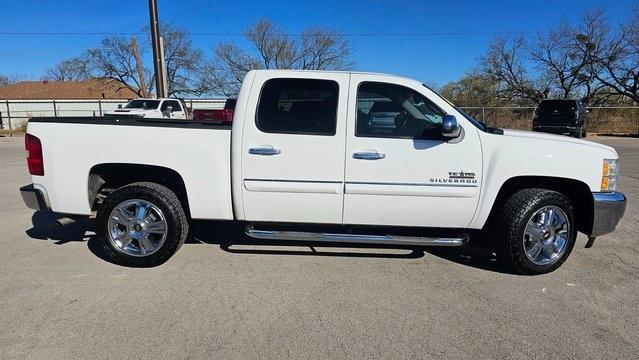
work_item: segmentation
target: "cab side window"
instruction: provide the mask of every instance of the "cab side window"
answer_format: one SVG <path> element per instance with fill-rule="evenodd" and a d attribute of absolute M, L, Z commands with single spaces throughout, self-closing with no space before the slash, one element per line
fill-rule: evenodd
<path fill-rule="evenodd" d="M 182 111 L 181 105 L 180 105 L 179 101 L 175 100 L 166 100 L 162 103 L 161 110 L 162 111 L 166 111 L 170 105 L 172 108 L 172 112 L 181 111 Z"/>
<path fill-rule="evenodd" d="M 336 82 L 328 80 L 306 79 L 272 79 L 265 82 L 260 95 L 256 118 L 256 126 L 261 132 L 332 136 L 336 134 L 336 127 L 338 96 L 338 90 L 339 86 Z"/>
<path fill-rule="evenodd" d="M 380 137 L 426 139 L 442 139 L 441 129 L 444 112 L 418 92 L 403 86 L 392 84 L 376 82 L 363 82 L 358 86 L 357 101 L 356 136 L 361 137 Z"/>

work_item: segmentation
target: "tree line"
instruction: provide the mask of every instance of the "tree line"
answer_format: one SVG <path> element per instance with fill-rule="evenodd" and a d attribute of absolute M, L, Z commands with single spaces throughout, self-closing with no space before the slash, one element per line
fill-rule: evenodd
<path fill-rule="evenodd" d="M 532 38 L 521 35 L 502 36 L 493 39 L 475 67 L 459 80 L 447 84 L 440 89 L 444 96 L 463 106 L 496 106 L 513 105 L 528 106 L 537 104 L 540 100 L 548 98 L 566 98 L 579 99 L 587 106 L 622 105 L 639 105 L 639 6 L 620 24 L 610 24 L 603 9 L 599 8 L 589 10 L 583 13 L 575 25 L 564 21 L 549 29 L 537 32 Z"/>
<path fill-rule="evenodd" d="M 349 70 L 355 65 L 352 59 L 352 47 L 338 31 L 325 28 L 310 28 L 304 31 L 298 36 L 294 36 L 267 20 L 262 20 L 246 30 L 244 34 L 250 45 L 247 49 L 239 46 L 233 42 L 221 42 L 214 47 L 212 59 L 207 59 L 203 51 L 194 47 L 186 29 L 178 25 L 164 23 L 159 26 L 164 42 L 164 52 L 169 96 L 186 95 L 200 96 L 206 94 L 233 96 L 237 94 L 243 78 L 248 71 L 255 69 L 298 69 L 321 70 Z M 45 71 L 44 78 L 53 81 L 68 81 L 98 78 L 112 80 L 144 97 L 154 92 L 155 76 L 153 69 L 142 61 L 151 50 L 149 34 L 141 42 L 134 36 L 130 38 L 115 36 L 104 38 L 98 47 L 87 49 L 79 56 L 65 59 Z M 149 29 L 145 26 L 143 33 L 149 33 Z"/>
<path fill-rule="evenodd" d="M 551 28 L 529 35 L 521 34 L 495 37 L 474 67 L 457 81 L 453 81 L 439 88 L 440 92 L 455 103 L 462 106 L 501 106 L 508 105 L 531 106 L 546 98 L 576 98 L 590 106 L 639 104 L 639 7 L 635 7 L 621 24 L 611 24 L 602 8 L 585 11 L 574 25 L 565 20 Z M 243 32 L 249 46 L 240 46 L 237 42 L 225 41 L 216 44 L 210 56 L 193 46 L 189 33 L 184 27 L 169 23 L 161 24 L 160 31 L 164 39 L 167 78 L 169 95 L 190 96 L 214 95 L 233 96 L 237 94 L 244 75 L 252 69 L 348 70 L 355 67 L 353 46 L 340 32 L 329 28 L 310 28 L 293 35 L 268 20 L 261 20 Z M 84 50 L 81 55 L 63 60 L 46 70 L 43 78 L 54 81 L 80 80 L 92 78 L 108 79 L 132 90 L 140 96 L 148 96 L 154 92 L 154 69 L 142 60 L 150 57 L 150 35 L 140 38 L 136 37 L 113 36 L 102 39 L 98 46 Z M 0 87 L 17 79 L 0 75 Z M 148 34 L 150 30 L 146 26 L 141 32 Z"/>

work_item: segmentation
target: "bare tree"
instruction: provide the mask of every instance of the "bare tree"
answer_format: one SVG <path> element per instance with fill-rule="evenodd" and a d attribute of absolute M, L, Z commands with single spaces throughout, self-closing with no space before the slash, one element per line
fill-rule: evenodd
<path fill-rule="evenodd" d="M 550 29 L 539 32 L 529 42 L 522 36 L 494 38 L 483 57 L 478 70 L 466 75 L 458 81 L 449 83 L 442 89 L 446 96 L 465 106 L 487 106 L 504 101 L 510 104 L 532 105 L 547 97 L 578 98 L 585 104 L 591 106 L 635 102 L 639 102 L 639 6 L 617 30 L 611 32 L 603 8 L 597 8 L 585 11 L 574 26 L 565 21 Z"/>
<path fill-rule="evenodd" d="M 517 103 L 536 103 L 547 97 L 550 90 L 549 85 L 545 79 L 541 78 L 533 79 L 527 67 L 527 51 L 525 39 L 520 35 L 509 38 L 503 37 L 496 38 L 490 45 L 487 52 L 482 58 L 481 71 L 492 80 L 498 83 L 497 95 L 502 98 Z"/>
<path fill-rule="evenodd" d="M 10 85 L 14 83 L 14 82 L 9 76 L 2 74 L 0 74 L 0 87 L 2 87 Z"/>
<path fill-rule="evenodd" d="M 44 79 L 54 81 L 77 81 L 87 79 L 89 76 L 89 72 L 87 68 L 87 62 L 85 58 L 81 57 L 75 57 L 60 61 L 59 63 L 45 70 Z"/>
<path fill-rule="evenodd" d="M 593 59 L 590 53 L 593 49 L 598 49 L 604 46 L 607 30 L 604 12 L 600 7 L 586 12 L 581 17 L 577 26 L 572 26 L 564 21 L 556 27 L 544 32 L 538 33 L 532 45 L 529 49 L 531 61 L 536 69 L 547 81 L 550 86 L 550 95 L 561 98 L 580 98 L 584 104 L 593 105 L 605 100 L 610 96 L 606 86 L 596 79 L 601 67 Z"/>
<path fill-rule="evenodd" d="M 201 82 L 212 91 L 227 96 L 232 96 L 238 93 L 243 78 L 248 71 L 255 69 L 298 69 L 321 70 L 344 70 L 352 68 L 355 64 L 352 60 L 352 47 L 338 31 L 324 28 L 313 28 L 305 30 L 298 36 L 290 35 L 284 30 L 276 26 L 270 21 L 263 20 L 246 30 L 245 35 L 251 45 L 251 49 L 244 49 L 235 44 L 227 42 L 218 44 L 214 49 L 214 60 L 206 67 Z"/>
<path fill-rule="evenodd" d="M 576 47 L 572 28 L 565 22 L 560 24 L 558 28 L 549 31 L 545 33 L 538 33 L 535 40 L 530 48 L 530 53 L 531 59 L 540 73 L 548 79 L 551 87 L 551 92 L 561 98 L 569 98 L 574 97 L 577 90 L 584 80 L 583 71 L 588 68 L 588 58 L 586 54 L 580 53 Z"/>
<path fill-rule="evenodd" d="M 85 50 L 81 56 L 64 60 L 46 71 L 45 78 L 59 81 L 78 80 L 86 78 L 100 78 L 114 81 L 120 86 L 131 90 L 143 97 L 153 92 L 154 86 L 154 74 L 152 70 L 143 64 L 144 55 L 148 52 L 150 39 L 140 43 L 134 36 L 130 39 L 119 36 L 103 38 L 98 47 Z M 184 28 L 171 24 L 161 24 L 160 28 L 164 41 L 164 52 L 167 70 L 169 96 L 180 94 L 201 94 L 208 89 L 203 88 L 198 75 L 203 66 L 203 54 L 201 50 L 194 49 L 188 33 Z M 149 33 L 148 27 L 142 30 Z"/>
<path fill-rule="evenodd" d="M 349 69 L 354 67 L 354 62 L 351 58 L 352 53 L 352 49 L 349 43 L 343 40 L 342 35 L 335 30 L 324 28 L 314 28 L 303 31 L 302 36 L 301 60 L 300 68 L 311 70 Z"/>
<path fill-rule="evenodd" d="M 276 27 L 272 22 L 262 20 L 258 22 L 255 26 L 246 30 L 245 35 L 247 39 L 251 42 L 257 51 L 256 57 L 262 68 L 271 69 L 294 68 L 302 55 L 297 42 L 287 33 L 283 30 Z"/>
<path fill-rule="evenodd" d="M 238 93 L 244 77 L 250 70 L 263 68 L 262 64 L 257 58 L 250 55 L 236 45 L 229 43 L 221 43 L 214 50 L 214 60 L 209 64 L 205 66 L 202 74 L 201 83 L 210 91 L 229 97 L 236 95 Z"/>
<path fill-rule="evenodd" d="M 106 38 L 101 41 L 100 47 L 86 50 L 83 56 L 87 61 L 91 76 L 95 78 L 102 78 L 117 81 L 123 87 L 128 88 L 142 97 L 145 92 L 150 93 L 153 85 L 152 74 L 147 68 L 145 71 L 149 75 L 145 78 L 150 79 L 147 83 L 142 83 L 138 75 L 136 62 L 131 42 L 126 38 L 119 36 Z"/>
<path fill-rule="evenodd" d="M 635 103 L 639 103 L 639 7 L 636 7 L 617 33 L 608 34 L 599 46 L 590 45 L 594 40 L 586 34 L 582 35 L 583 42 L 589 44 L 587 48 L 588 54 L 592 59 L 594 77 L 618 96 L 629 99 Z"/>
<path fill-rule="evenodd" d="M 22 81 L 26 81 L 33 80 L 30 76 L 23 74 L 19 73 L 15 73 L 10 75 L 0 74 L 0 87 L 5 86 L 11 85 Z"/>
<path fill-rule="evenodd" d="M 202 70 L 204 63 L 204 56 L 202 51 L 198 49 L 194 49 L 189 35 L 185 28 L 169 23 L 164 23 L 160 25 L 160 32 L 163 38 L 168 88 L 168 95 L 173 96 L 177 94 L 183 94 L 200 95 L 206 91 L 198 80 L 198 74 Z M 148 32 L 149 28 L 144 28 Z"/>

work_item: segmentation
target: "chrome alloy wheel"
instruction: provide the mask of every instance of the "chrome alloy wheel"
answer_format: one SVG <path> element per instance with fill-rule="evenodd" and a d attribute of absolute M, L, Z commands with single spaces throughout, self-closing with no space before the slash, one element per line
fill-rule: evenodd
<path fill-rule="evenodd" d="M 570 225 L 568 217 L 564 211 L 556 206 L 545 206 L 534 213 L 527 223 L 524 233 L 523 242 L 525 253 L 529 260 L 538 265 L 549 265 L 559 260 L 567 248 L 570 232 Z"/>
<path fill-rule="evenodd" d="M 167 222 L 163 213 L 159 208 L 146 200 L 136 199 L 131 199 L 118 204 L 112 211 L 109 217 L 108 224 L 108 234 L 110 243 L 119 251 L 127 255 L 139 257 L 151 255 L 157 251 L 165 242 L 167 235 L 168 227 Z"/>

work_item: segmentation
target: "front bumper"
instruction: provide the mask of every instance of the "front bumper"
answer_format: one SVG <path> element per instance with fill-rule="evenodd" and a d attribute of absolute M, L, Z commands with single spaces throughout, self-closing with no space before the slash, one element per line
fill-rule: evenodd
<path fill-rule="evenodd" d="M 588 236 L 593 237 L 607 234 L 613 232 L 624 214 L 626 207 L 626 197 L 621 192 L 593 192 L 593 224 L 591 234 Z"/>
<path fill-rule="evenodd" d="M 32 184 L 20 187 L 20 192 L 25 205 L 29 208 L 36 210 L 43 211 L 47 211 L 51 209 L 46 198 L 42 191 L 36 188 Z"/>

